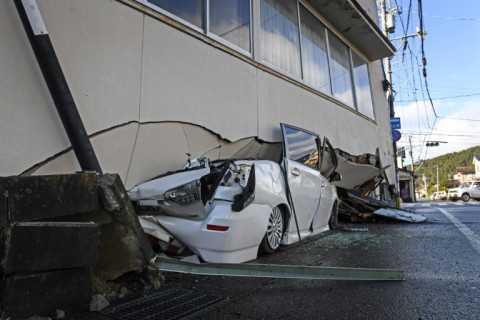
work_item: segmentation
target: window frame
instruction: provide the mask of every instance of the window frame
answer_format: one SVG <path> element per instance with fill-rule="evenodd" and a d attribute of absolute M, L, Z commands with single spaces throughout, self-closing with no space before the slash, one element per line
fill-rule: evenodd
<path fill-rule="evenodd" d="M 323 161 L 322 157 L 323 157 L 322 151 L 323 149 L 322 142 L 320 138 L 319 134 L 313 132 L 305 129 L 283 123 L 281 123 L 281 127 L 283 139 L 283 158 L 290 160 L 296 163 L 314 170 L 320 172 L 320 165 Z M 308 135 L 314 138 L 318 158 L 315 166 L 309 165 L 292 158 L 291 155 L 292 150 L 291 146 L 294 145 L 288 138 L 287 130 L 292 130 L 303 133 L 303 134 Z"/>
<path fill-rule="evenodd" d="M 204 9 L 202 13 L 202 28 L 201 28 L 190 22 L 181 18 L 181 17 L 177 16 L 162 8 L 152 3 L 148 0 L 136 0 L 148 7 L 156 11 L 157 11 L 173 20 L 185 25 L 190 28 L 196 31 L 201 33 L 205 33 L 204 29 L 205 29 L 206 20 L 205 19 L 205 15 L 206 11 L 204 5 Z M 204 0 L 200 0 L 204 2 L 206 1 Z"/>
<path fill-rule="evenodd" d="M 375 107 L 373 98 L 374 96 L 372 88 L 371 75 L 370 68 L 371 70 L 371 62 L 364 58 L 361 54 L 350 47 L 351 67 L 352 78 L 352 82 L 354 89 L 354 95 L 356 110 L 360 113 L 374 120 L 376 119 L 375 114 Z M 359 110 L 360 105 L 358 101 L 358 95 L 355 77 L 354 69 L 353 54 L 355 54 L 365 63 L 366 69 L 366 73 L 368 77 L 368 82 L 372 112 L 371 116 L 364 113 Z"/>
<path fill-rule="evenodd" d="M 250 9 L 249 12 L 250 25 L 249 30 L 249 43 L 250 51 L 244 49 L 237 45 L 214 33 L 210 31 L 210 0 L 203 0 L 205 3 L 205 29 L 203 33 L 207 36 L 222 44 L 247 56 L 253 58 L 254 45 L 253 36 L 254 38 L 253 27 L 253 0 L 248 0 Z"/>

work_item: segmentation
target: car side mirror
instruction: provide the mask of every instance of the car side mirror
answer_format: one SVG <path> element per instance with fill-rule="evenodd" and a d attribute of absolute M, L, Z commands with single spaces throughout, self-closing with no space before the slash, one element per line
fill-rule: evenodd
<path fill-rule="evenodd" d="M 334 172 L 331 176 L 330 178 L 330 182 L 339 181 L 343 180 L 342 179 L 342 175 L 339 173 L 338 172 Z"/>

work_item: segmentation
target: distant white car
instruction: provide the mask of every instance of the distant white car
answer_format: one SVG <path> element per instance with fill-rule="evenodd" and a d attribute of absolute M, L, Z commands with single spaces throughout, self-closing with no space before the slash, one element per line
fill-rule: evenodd
<path fill-rule="evenodd" d="M 462 201 L 467 202 L 472 198 L 479 200 L 480 200 L 480 181 L 469 181 L 462 183 L 459 187 L 450 189 L 448 191 L 448 199 L 453 201 L 457 201 L 458 199 L 462 199 Z"/>
<path fill-rule="evenodd" d="M 439 192 L 434 192 L 433 195 L 433 200 L 446 200 L 447 198 L 447 192 L 445 191 L 437 191 Z"/>
<path fill-rule="evenodd" d="M 129 195 L 140 215 L 147 214 L 157 222 L 160 228 L 182 243 L 206 262 L 223 263 L 239 263 L 255 259 L 259 251 L 269 253 L 274 252 L 281 245 L 289 245 L 300 240 L 325 231 L 337 224 L 338 200 L 335 186 L 331 182 L 341 180 L 341 175 L 335 171 L 337 164 L 337 157 L 327 138 L 322 142 L 317 134 L 292 126 L 281 124 L 283 139 L 283 157 L 279 163 L 271 160 L 247 160 L 237 159 L 219 160 L 210 162 L 205 158 L 194 159 L 184 170 L 162 176 L 139 185 L 129 191 Z"/>

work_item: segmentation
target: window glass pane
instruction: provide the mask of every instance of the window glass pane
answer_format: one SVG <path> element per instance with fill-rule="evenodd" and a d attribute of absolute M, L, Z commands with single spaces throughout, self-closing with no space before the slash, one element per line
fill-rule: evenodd
<path fill-rule="evenodd" d="M 331 91 L 328 66 L 328 62 L 326 38 L 325 27 L 315 16 L 302 6 L 300 6 L 301 35 L 303 72 L 303 76 L 306 81 L 315 88 L 323 92 L 332 95 Z"/>
<path fill-rule="evenodd" d="M 196 26 L 203 29 L 203 0 L 146 0 L 151 3 Z"/>
<path fill-rule="evenodd" d="M 330 62 L 331 74 L 333 90 L 333 96 L 337 99 L 352 107 L 354 106 L 353 94 L 350 69 L 349 49 L 338 37 L 329 32 Z"/>
<path fill-rule="evenodd" d="M 374 118 L 373 107 L 368 70 L 368 64 L 357 54 L 352 51 L 353 73 L 355 87 L 355 91 L 358 111 L 369 117 L 373 119 Z"/>
<path fill-rule="evenodd" d="M 210 27 L 210 31 L 243 49 L 250 52 L 250 0 L 210 0 L 209 11 Z"/>
<path fill-rule="evenodd" d="M 287 154 L 288 159 L 293 160 L 300 163 L 315 169 L 317 169 L 319 161 L 319 156 L 316 136 L 303 131 L 298 130 L 290 127 L 285 127 L 285 132 L 287 145 L 288 155 Z"/>
<path fill-rule="evenodd" d="M 297 77 L 301 77 L 300 55 L 299 42 L 299 32 L 298 21 L 297 4 L 297 0 L 284 0 L 280 1 L 274 0 L 261 0 L 261 49 L 262 53 L 261 56 L 264 61 L 268 62 Z"/>

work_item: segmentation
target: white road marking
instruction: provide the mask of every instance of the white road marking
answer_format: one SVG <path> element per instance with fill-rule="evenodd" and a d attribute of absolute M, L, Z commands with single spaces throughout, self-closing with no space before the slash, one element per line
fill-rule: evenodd
<path fill-rule="evenodd" d="M 473 248 L 477 251 L 478 255 L 480 255 L 480 236 L 476 234 L 467 226 L 453 216 L 447 211 L 441 208 L 437 209 L 448 218 L 465 236 L 469 241 Z"/>

